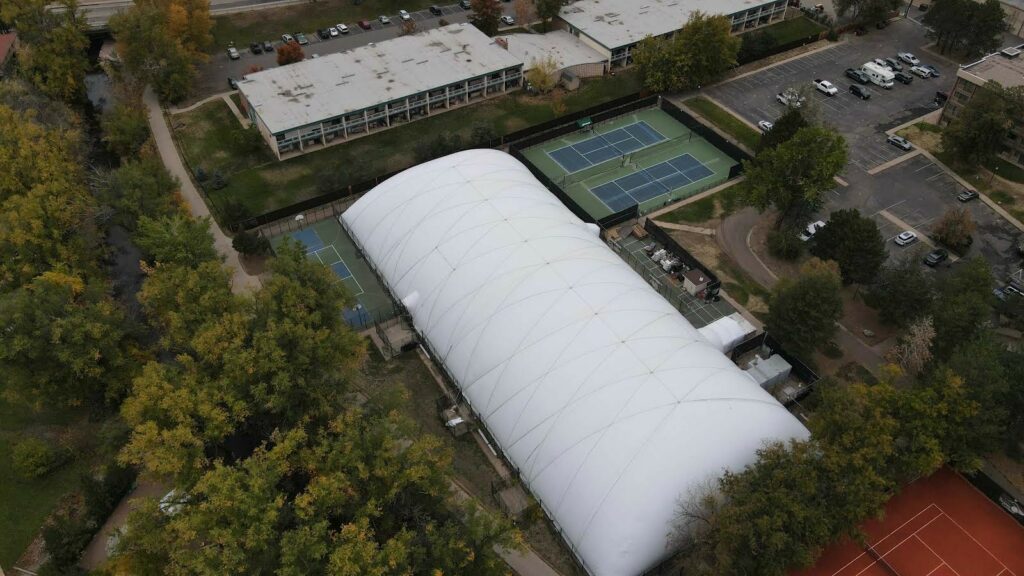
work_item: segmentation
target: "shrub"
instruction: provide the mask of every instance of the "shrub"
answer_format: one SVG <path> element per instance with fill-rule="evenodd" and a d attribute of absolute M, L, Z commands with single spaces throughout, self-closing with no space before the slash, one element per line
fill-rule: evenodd
<path fill-rule="evenodd" d="M 242 254 L 246 255 L 259 256 L 269 254 L 271 247 L 269 241 L 261 235 L 247 231 L 243 231 L 236 234 L 232 241 L 233 248 Z"/>
<path fill-rule="evenodd" d="M 935 240 L 961 255 L 974 243 L 972 235 L 976 227 L 970 214 L 966 209 L 951 208 L 947 211 L 936 225 L 933 233 Z"/>
<path fill-rule="evenodd" d="M 12 466 L 16 474 L 26 480 L 34 480 L 44 477 L 66 462 L 67 458 L 66 451 L 55 449 L 48 443 L 38 438 L 31 437 L 20 441 L 13 447 L 12 458 Z"/>
<path fill-rule="evenodd" d="M 785 228 L 769 232 L 767 239 L 767 246 L 770 254 L 778 258 L 789 261 L 795 260 L 802 254 L 803 244 L 799 239 L 796 231 L 790 228 Z"/>

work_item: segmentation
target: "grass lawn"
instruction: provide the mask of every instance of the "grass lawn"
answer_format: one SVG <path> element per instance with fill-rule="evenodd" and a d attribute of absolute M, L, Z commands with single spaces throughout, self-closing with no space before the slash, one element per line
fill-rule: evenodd
<path fill-rule="evenodd" d="M 1024 183 L 1024 169 L 1021 168 L 999 157 L 997 157 L 988 164 L 987 168 L 1000 177 L 1018 183 Z"/>
<path fill-rule="evenodd" d="M 254 216 L 325 193 L 334 187 L 359 183 L 371 177 L 407 168 L 417 163 L 415 149 L 418 144 L 442 134 L 450 135 L 458 134 L 467 140 L 475 126 L 486 126 L 503 135 L 555 118 L 551 98 L 531 97 L 520 91 L 506 96 L 484 101 L 281 162 L 274 161 L 267 147 L 254 154 L 239 145 L 243 130 L 224 102 L 214 101 L 194 111 L 171 117 L 176 137 L 190 167 L 203 166 L 208 174 L 219 168 L 228 180 L 227 188 L 209 192 L 214 204 L 220 206 L 230 198 L 243 203 Z M 639 78 L 633 71 L 583 82 L 579 90 L 562 98 L 566 114 L 637 92 L 640 88 Z"/>
<path fill-rule="evenodd" d="M 776 44 L 781 45 L 824 31 L 825 27 L 803 16 L 783 21 L 762 29 L 773 38 Z"/>
<path fill-rule="evenodd" d="M 316 30 L 343 23 L 353 28 L 359 20 L 375 20 L 380 15 L 393 16 L 391 26 L 397 26 L 397 13 L 400 8 L 411 12 L 422 10 L 437 2 L 433 0 L 376 0 L 355 5 L 351 0 L 319 0 L 284 7 L 223 15 L 215 17 L 212 32 L 214 40 L 208 52 L 214 53 L 227 47 L 230 42 L 234 42 L 236 46 L 243 47 L 253 41 L 278 40 L 282 34 L 301 32 L 314 35 Z"/>
<path fill-rule="evenodd" d="M 683 206 L 678 209 L 663 215 L 658 218 L 658 220 L 674 223 L 698 223 L 707 221 L 714 217 L 716 209 L 716 197 L 712 195 L 697 201 Z"/>
<path fill-rule="evenodd" d="M 717 127 L 735 138 L 751 150 L 756 150 L 761 138 L 760 133 L 714 103 L 702 97 L 694 97 L 684 102 L 685 105 L 698 113 Z"/>
<path fill-rule="evenodd" d="M 79 476 L 89 469 L 89 458 L 78 458 L 42 479 L 30 481 L 19 480 L 11 471 L 11 455 L 14 445 L 27 432 L 33 434 L 50 433 L 80 419 L 75 414 L 68 412 L 52 412 L 34 413 L 19 406 L 12 406 L 0 397 L 0 469 L 5 470 L 0 476 L 0 534 L 0 565 L 9 569 L 36 536 L 43 522 L 53 509 L 61 497 L 77 487 Z"/>

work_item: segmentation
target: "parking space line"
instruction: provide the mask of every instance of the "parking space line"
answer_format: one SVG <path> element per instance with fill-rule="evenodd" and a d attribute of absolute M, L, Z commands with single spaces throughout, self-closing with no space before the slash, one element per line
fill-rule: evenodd
<path fill-rule="evenodd" d="M 885 170 L 917 156 L 921 154 L 920 148 L 915 150 L 904 155 L 891 160 L 866 171 L 870 175 L 874 175 Z"/>

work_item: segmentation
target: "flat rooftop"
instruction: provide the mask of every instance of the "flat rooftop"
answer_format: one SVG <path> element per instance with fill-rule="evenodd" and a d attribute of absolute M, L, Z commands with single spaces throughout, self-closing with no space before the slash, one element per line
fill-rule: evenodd
<path fill-rule="evenodd" d="M 1009 58 L 999 53 L 992 54 L 974 63 L 962 67 L 957 73 L 978 84 L 983 84 L 989 81 L 995 81 L 1006 88 L 1024 85 L 1024 45 L 1017 47 L 1023 53 L 1014 58 Z"/>
<path fill-rule="evenodd" d="M 601 63 L 606 60 L 605 56 L 576 37 L 564 30 L 556 30 L 543 34 L 514 34 L 504 37 L 508 44 L 508 51 L 515 57 L 524 63 L 524 68 L 530 70 L 536 62 L 541 62 L 550 56 L 554 61 L 558 69 L 562 69 L 581 64 Z"/>
<path fill-rule="evenodd" d="M 238 83 L 241 91 L 271 132 L 278 133 L 410 96 L 425 91 L 522 64 L 522 62 L 470 24 L 454 24 L 361 47 L 251 74 Z"/>
<path fill-rule="evenodd" d="M 649 35 L 659 36 L 682 28 L 692 12 L 699 11 L 712 15 L 728 15 L 773 2 L 775 0 L 581 0 L 562 8 L 560 17 L 607 48 L 611 49 L 636 43 Z"/>

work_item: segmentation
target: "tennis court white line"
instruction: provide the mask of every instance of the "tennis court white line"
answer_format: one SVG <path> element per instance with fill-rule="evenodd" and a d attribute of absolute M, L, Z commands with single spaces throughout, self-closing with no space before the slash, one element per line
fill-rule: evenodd
<path fill-rule="evenodd" d="M 887 563 L 889 562 L 884 558 L 912 538 L 920 539 L 917 535 L 918 532 L 926 527 L 936 520 L 944 515 L 940 510 L 940 514 L 939 514 L 917 529 L 883 554 L 879 554 L 879 557 Z M 872 557 L 872 563 L 860 571 L 857 576 L 858 576 L 879 562 Z M 940 562 L 944 563 L 942 557 L 937 554 L 933 553 Z M 877 546 L 868 544 L 873 548 L 877 551 Z M 893 534 L 891 533 L 885 538 L 887 538 Z M 880 539 L 879 543 L 883 541 Z M 867 554 L 866 552 L 861 555 Z"/>
<path fill-rule="evenodd" d="M 892 535 L 914 520 L 934 505 L 933 503 L 926 507 L 882 538 L 876 542 L 880 543 L 892 536 Z M 867 552 L 861 552 L 861 553 L 835 572 L 834 572 L 832 576 L 836 576 L 840 574 L 849 566 L 867 554 Z"/>
<path fill-rule="evenodd" d="M 937 570 L 945 566 L 945 562 L 941 563 L 929 572 L 926 576 L 930 576 Z"/>
<path fill-rule="evenodd" d="M 955 574 L 958 576 L 960 576 L 958 572 L 950 565 L 946 562 L 942 556 L 940 555 L 930 546 L 922 539 L 915 533 L 915 538 L 931 552 L 940 562 L 940 566 L 944 564 Z M 941 516 L 945 516 L 944 512 Z"/>
<path fill-rule="evenodd" d="M 951 516 L 944 512 L 944 510 L 936 504 L 935 506 L 946 516 L 964 533 L 974 541 L 980 547 L 1001 565 L 1005 571 L 1009 572 L 1011 576 L 1017 576 L 1003 562 L 986 547 L 975 538 L 971 533 L 966 530 Z M 1003 573 L 999 572 L 996 576 Z"/>

